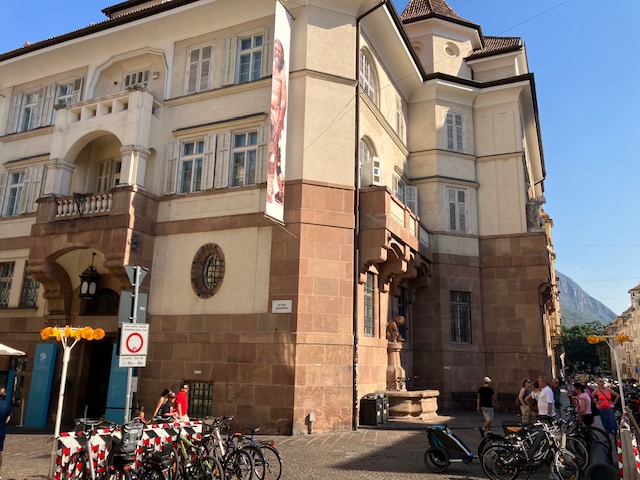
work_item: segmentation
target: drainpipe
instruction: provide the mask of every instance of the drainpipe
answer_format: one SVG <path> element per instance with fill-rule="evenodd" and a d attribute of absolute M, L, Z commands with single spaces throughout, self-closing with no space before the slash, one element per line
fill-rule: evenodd
<path fill-rule="evenodd" d="M 359 247 L 360 217 L 359 206 L 360 202 L 359 187 L 360 172 L 359 155 L 360 123 L 359 125 L 360 109 L 360 90 L 359 79 L 360 57 L 360 23 L 367 16 L 381 7 L 387 4 L 388 0 L 381 0 L 381 2 L 356 18 L 356 50 L 355 73 L 356 82 L 355 89 L 355 133 L 354 170 L 354 235 L 353 239 L 354 245 L 353 262 L 354 273 L 353 300 L 353 361 L 353 390 L 352 429 L 355 431 L 358 427 L 358 376 L 359 362 L 358 358 L 359 350 L 358 319 L 359 314 L 358 309 L 358 296 L 360 252 Z"/>

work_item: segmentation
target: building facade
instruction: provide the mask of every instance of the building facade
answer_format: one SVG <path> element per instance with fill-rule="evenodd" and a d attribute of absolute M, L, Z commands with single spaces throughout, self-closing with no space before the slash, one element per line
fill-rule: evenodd
<path fill-rule="evenodd" d="M 305 433 L 312 413 L 315 432 L 355 427 L 359 400 L 366 393 L 388 389 L 386 325 L 399 314 L 406 318 L 402 359 L 408 388 L 440 390 L 439 406 L 452 406 L 454 391 L 475 391 L 486 374 L 500 391 L 515 392 L 521 377 L 555 372 L 560 330 L 550 218 L 543 212 L 545 169 L 534 82 L 521 38 L 484 36 L 480 26 L 460 17 L 444 0 L 412 0 L 400 16 L 389 1 L 353 0 L 283 2 L 290 15 L 290 51 L 283 56 L 289 73 L 283 83 L 274 34 L 278 21 L 278 2 L 268 0 L 173 0 L 169 2 L 130 0 L 105 8 L 106 21 L 0 54 L 0 162 L 0 267 L 2 274 L 1 339 L 28 353 L 21 395 L 28 408 L 35 387 L 41 328 L 70 324 L 105 328 L 108 337 L 98 342 L 80 342 L 72 352 L 64 419 L 121 409 L 122 373 L 115 356 L 119 321 L 127 320 L 132 288 L 125 266 L 141 266 L 149 271 L 140 287 L 150 331 L 146 367 L 136 369 L 135 403 L 151 409 L 163 388 L 190 381 L 192 416 L 232 414 L 242 424 L 282 433 Z M 100 275 L 96 292 L 81 292 L 80 277 L 91 264 Z M 51 402 L 41 408 L 54 411 L 60 358 L 52 362 Z M 274 197 L 284 205 L 282 219 L 265 214 Z M 275 125 L 274 112 L 286 108 L 286 136 Z M 10 370 L 15 362 L 0 358 L 0 369 Z"/>

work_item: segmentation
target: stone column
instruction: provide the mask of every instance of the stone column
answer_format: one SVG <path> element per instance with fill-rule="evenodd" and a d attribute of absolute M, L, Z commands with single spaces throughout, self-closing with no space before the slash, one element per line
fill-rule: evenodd
<path fill-rule="evenodd" d="M 150 152 L 149 150 L 138 145 L 128 145 L 121 147 L 122 163 L 121 173 L 119 185 L 136 185 L 144 187 L 145 179 L 146 165 Z"/>
<path fill-rule="evenodd" d="M 44 196 L 49 195 L 55 195 L 66 196 L 70 194 L 71 179 L 73 171 L 76 168 L 74 164 L 62 158 L 53 158 L 48 162 L 46 164 L 47 170 L 43 194 Z"/>

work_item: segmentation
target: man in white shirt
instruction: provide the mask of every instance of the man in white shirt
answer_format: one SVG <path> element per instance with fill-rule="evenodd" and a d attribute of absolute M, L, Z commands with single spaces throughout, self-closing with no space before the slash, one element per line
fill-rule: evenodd
<path fill-rule="evenodd" d="M 537 399 L 538 415 L 556 416 L 556 412 L 554 406 L 554 394 L 545 377 L 541 376 L 538 378 L 538 382 L 541 388 L 541 391 Z"/>

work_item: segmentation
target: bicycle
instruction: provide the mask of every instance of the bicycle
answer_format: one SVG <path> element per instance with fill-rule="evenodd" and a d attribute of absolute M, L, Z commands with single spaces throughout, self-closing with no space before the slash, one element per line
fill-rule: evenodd
<path fill-rule="evenodd" d="M 264 462 L 265 470 L 264 479 L 273 480 L 279 480 L 282 473 L 282 461 L 280 453 L 275 446 L 273 441 L 257 441 L 254 439 L 254 435 L 259 432 L 260 428 L 249 428 L 250 436 L 248 437 L 244 435 L 237 434 L 240 445 L 247 444 L 259 448 L 262 455 L 262 461 Z"/>
<path fill-rule="evenodd" d="M 80 446 L 79 450 L 71 454 L 68 463 L 60 465 L 60 480 L 83 480 L 87 479 L 94 480 L 98 480 L 102 479 L 107 471 L 108 465 L 103 456 L 101 459 L 97 447 L 92 444 L 92 437 L 97 434 L 101 433 L 110 435 L 116 428 L 113 423 L 104 422 L 100 420 L 94 421 L 90 421 L 85 419 L 82 426 L 81 435 L 76 438 Z M 102 429 L 97 426 L 108 424 L 108 427 Z M 92 458 L 95 451 L 96 453 L 96 459 Z"/>
<path fill-rule="evenodd" d="M 233 417 L 227 416 L 223 417 L 216 417 L 203 420 L 203 428 L 208 428 L 209 431 L 203 435 L 202 442 L 208 453 L 218 459 L 222 465 L 225 478 L 229 480 L 253 480 L 255 473 L 255 465 L 251 455 L 246 451 L 238 448 L 232 449 L 222 437 L 221 428 L 228 428 Z"/>
<path fill-rule="evenodd" d="M 217 458 L 208 454 L 206 447 L 201 443 L 197 444 L 188 439 L 185 435 L 179 434 L 177 442 L 178 449 L 177 452 L 178 461 L 176 474 L 174 478 L 180 478 L 198 480 L 224 480 L 225 478 L 223 466 Z"/>
<path fill-rule="evenodd" d="M 575 460 L 574 455 L 565 448 L 564 443 L 566 437 L 563 433 L 560 444 L 556 439 L 548 422 L 553 419 L 549 417 L 539 417 L 539 421 L 533 425 L 537 430 L 527 426 L 516 432 L 513 438 L 506 442 L 495 443 L 486 448 L 481 462 L 483 470 L 488 477 L 493 480 L 514 480 L 519 474 L 523 470 L 530 474 L 536 471 L 544 463 L 550 464 L 552 473 L 562 480 L 578 480 L 582 478 L 582 472 Z"/>

